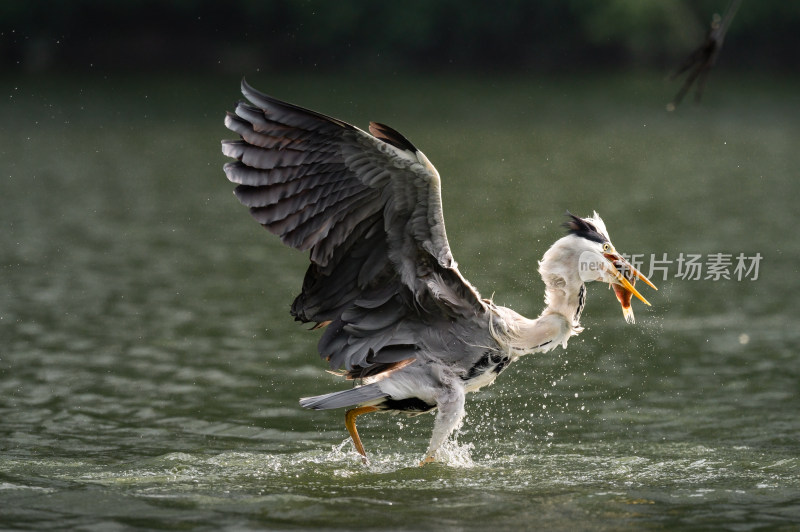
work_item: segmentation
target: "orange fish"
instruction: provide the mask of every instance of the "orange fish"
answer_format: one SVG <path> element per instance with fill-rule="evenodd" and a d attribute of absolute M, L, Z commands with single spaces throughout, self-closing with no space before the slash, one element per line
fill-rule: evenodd
<path fill-rule="evenodd" d="M 629 323 L 635 323 L 631 302 L 634 295 L 644 303 L 649 306 L 650 304 L 638 291 L 634 286 L 637 280 L 640 279 L 653 289 L 657 290 L 654 284 L 645 276 L 611 248 L 608 252 L 604 253 L 604 257 L 609 261 L 609 267 L 617 282 L 612 282 L 609 285 L 613 290 L 622 308 L 624 318 Z"/>
<path fill-rule="evenodd" d="M 628 323 L 635 323 L 635 320 L 631 304 L 631 301 L 633 293 L 623 286 L 616 284 L 610 284 L 622 308 L 623 315 Z M 634 276 L 630 281 L 633 286 L 637 282 Z"/>

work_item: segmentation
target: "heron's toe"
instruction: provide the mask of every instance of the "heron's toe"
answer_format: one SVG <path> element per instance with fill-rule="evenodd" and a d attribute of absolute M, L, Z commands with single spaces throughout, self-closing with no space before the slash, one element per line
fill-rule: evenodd
<path fill-rule="evenodd" d="M 426 458 L 422 460 L 419 464 L 419 467 L 421 467 L 427 464 L 435 462 L 435 458 L 432 456 L 427 456 Z"/>

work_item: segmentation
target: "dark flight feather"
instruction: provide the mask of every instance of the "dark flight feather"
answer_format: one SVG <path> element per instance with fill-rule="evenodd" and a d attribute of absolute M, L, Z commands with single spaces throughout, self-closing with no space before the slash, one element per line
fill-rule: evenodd
<path fill-rule="evenodd" d="M 238 186 L 234 192 L 258 222 L 292 248 L 310 251 L 310 263 L 301 290 L 290 311 L 299 321 L 328 325 L 317 346 L 321 357 L 350 378 L 361 378 L 396 369 L 416 359 L 420 339 L 410 332 L 422 321 L 481 315 L 487 310 L 479 295 L 457 271 L 444 230 L 438 174 L 408 139 L 388 126 L 372 122 L 369 127 L 370 134 L 344 122 L 264 95 L 242 82 L 242 92 L 248 101 L 239 103 L 225 118 L 225 125 L 241 139 L 223 141 L 222 152 L 236 161 L 224 165 L 226 177 Z"/>

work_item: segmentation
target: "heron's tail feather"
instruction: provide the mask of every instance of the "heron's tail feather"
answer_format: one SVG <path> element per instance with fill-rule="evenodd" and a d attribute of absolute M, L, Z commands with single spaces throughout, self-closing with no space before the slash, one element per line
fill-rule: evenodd
<path fill-rule="evenodd" d="M 362 404 L 370 402 L 388 396 L 388 394 L 380 390 L 376 383 L 341 391 L 312 397 L 300 398 L 300 404 L 302 407 L 316 410 L 331 409 Z"/>

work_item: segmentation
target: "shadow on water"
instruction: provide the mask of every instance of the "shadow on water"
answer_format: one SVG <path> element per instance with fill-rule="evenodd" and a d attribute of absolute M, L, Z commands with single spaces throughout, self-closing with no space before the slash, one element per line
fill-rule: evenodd
<path fill-rule="evenodd" d="M 399 129 L 423 149 L 441 172 L 449 240 L 463 272 L 484 294 L 529 316 L 540 311 L 542 294 L 535 263 L 560 233 L 562 211 L 601 212 L 619 250 L 661 260 L 652 310 L 636 307 L 637 326 L 626 326 L 610 291 L 590 285 L 583 332 L 565 351 L 522 359 L 489 388 L 468 398 L 466 423 L 439 463 L 419 469 L 433 417 L 366 416 L 359 426 L 372 463 L 364 467 L 346 439 L 341 412 L 308 412 L 297 407 L 297 397 L 341 388 L 314 353 L 317 336 L 292 323 L 286 310 L 302 280 L 306 258 L 268 237 L 232 197 L 221 170 L 222 115 L 237 98 L 237 80 L 5 80 L 0 156 L 5 173 L 0 183 L 0 344 L 0 524 L 7 527 L 286 528 L 483 528 L 488 521 L 505 528 L 591 529 L 791 527 L 800 520 L 798 356 L 796 277 L 800 250 L 786 230 L 799 188 L 792 170 L 800 166 L 797 84 L 790 80 L 764 87 L 751 80 L 719 80 L 727 89 L 701 106 L 666 115 L 662 106 L 669 89 L 648 78 L 625 77 L 609 79 L 520 80 L 406 79 L 360 84 L 344 79 L 252 79 L 252 83 L 282 97 L 352 122 L 383 121 Z M 730 255 L 728 278 L 680 276 L 678 258 L 699 255 L 704 266 L 716 254 Z M 763 256 L 759 271 L 739 280 L 733 268 L 738 254 Z"/>

